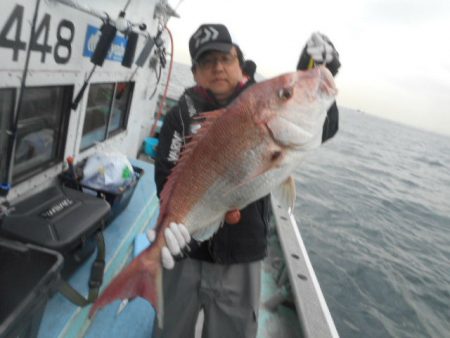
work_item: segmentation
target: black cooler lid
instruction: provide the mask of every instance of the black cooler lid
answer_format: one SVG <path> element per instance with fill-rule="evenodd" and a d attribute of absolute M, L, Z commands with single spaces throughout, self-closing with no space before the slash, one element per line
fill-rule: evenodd
<path fill-rule="evenodd" d="M 110 210 L 109 204 L 100 198 L 57 184 L 17 203 L 12 205 L 12 211 L 3 220 L 0 226 L 0 233 L 5 236 L 19 240 L 26 243 L 33 243 L 62 252 L 66 252 L 77 246 L 84 239 L 103 226 L 104 221 Z"/>

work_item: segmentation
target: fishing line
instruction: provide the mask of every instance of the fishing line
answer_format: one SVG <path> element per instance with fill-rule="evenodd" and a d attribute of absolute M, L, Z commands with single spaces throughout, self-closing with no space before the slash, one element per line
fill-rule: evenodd
<path fill-rule="evenodd" d="M 182 132 L 183 138 L 182 136 L 183 146 L 187 145 L 186 144 L 185 137 L 186 137 L 185 132 L 185 128 L 181 112 L 181 108 L 179 107 L 178 106 L 178 111 L 182 127 Z"/>
<path fill-rule="evenodd" d="M 125 12 L 126 12 L 127 9 L 131 2 L 131 0 L 128 0 L 122 11 Z"/>
<path fill-rule="evenodd" d="M 174 11 L 176 11 L 184 0 L 179 0 L 178 4 L 175 6 Z"/>

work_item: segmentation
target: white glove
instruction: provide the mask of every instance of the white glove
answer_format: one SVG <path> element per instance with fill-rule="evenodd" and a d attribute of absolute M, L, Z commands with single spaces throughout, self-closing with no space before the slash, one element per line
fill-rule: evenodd
<path fill-rule="evenodd" d="M 307 53 L 309 54 L 316 64 L 320 64 L 329 63 L 334 59 L 337 52 L 336 51 L 328 37 L 318 32 L 314 32 L 311 36 L 307 43 Z"/>
<path fill-rule="evenodd" d="M 162 257 L 161 258 L 163 267 L 167 269 L 171 269 L 174 267 L 175 263 L 173 256 L 177 256 L 181 254 L 183 249 L 187 246 L 191 239 L 189 232 L 184 224 L 178 224 L 173 222 L 164 230 L 164 234 L 167 246 L 163 246 L 161 253 Z M 154 241 L 155 237 L 155 232 L 152 230 L 146 234 L 150 242 Z"/>

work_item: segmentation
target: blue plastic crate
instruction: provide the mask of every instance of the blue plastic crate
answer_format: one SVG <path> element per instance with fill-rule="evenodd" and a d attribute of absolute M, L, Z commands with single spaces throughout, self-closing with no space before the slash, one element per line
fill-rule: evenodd
<path fill-rule="evenodd" d="M 148 155 L 153 158 L 156 158 L 157 153 L 156 152 L 156 148 L 159 142 L 159 139 L 157 138 L 147 137 L 149 138 L 145 138 L 144 143 L 144 152 Z"/>

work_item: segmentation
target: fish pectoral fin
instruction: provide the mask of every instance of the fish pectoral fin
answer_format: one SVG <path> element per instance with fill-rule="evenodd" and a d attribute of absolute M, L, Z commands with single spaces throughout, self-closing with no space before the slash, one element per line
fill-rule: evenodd
<path fill-rule="evenodd" d="M 222 220 L 212 222 L 212 223 L 207 226 L 202 228 L 195 231 L 191 234 L 191 237 L 200 242 L 204 241 L 212 237 L 224 223 L 224 222 L 223 218 Z"/>
<path fill-rule="evenodd" d="M 294 177 L 290 176 L 273 192 L 274 196 L 282 206 L 284 206 L 288 208 L 288 212 L 291 214 L 293 210 L 295 205 L 296 195 L 296 189 Z"/>
<path fill-rule="evenodd" d="M 249 173 L 243 180 L 236 185 L 231 187 L 229 190 L 224 193 L 225 198 L 226 197 L 242 188 L 248 184 L 252 184 L 253 181 L 259 177 L 266 174 L 266 173 L 275 168 L 282 166 L 285 159 L 286 152 L 283 148 L 275 144 L 271 144 L 269 148 L 260 162 L 259 166 L 255 167 L 253 171 Z"/>
<path fill-rule="evenodd" d="M 278 144 L 285 147 L 300 146 L 307 144 L 313 137 L 314 135 L 306 131 L 292 122 L 280 116 L 276 116 L 268 121 L 266 125 L 274 141 Z"/>

